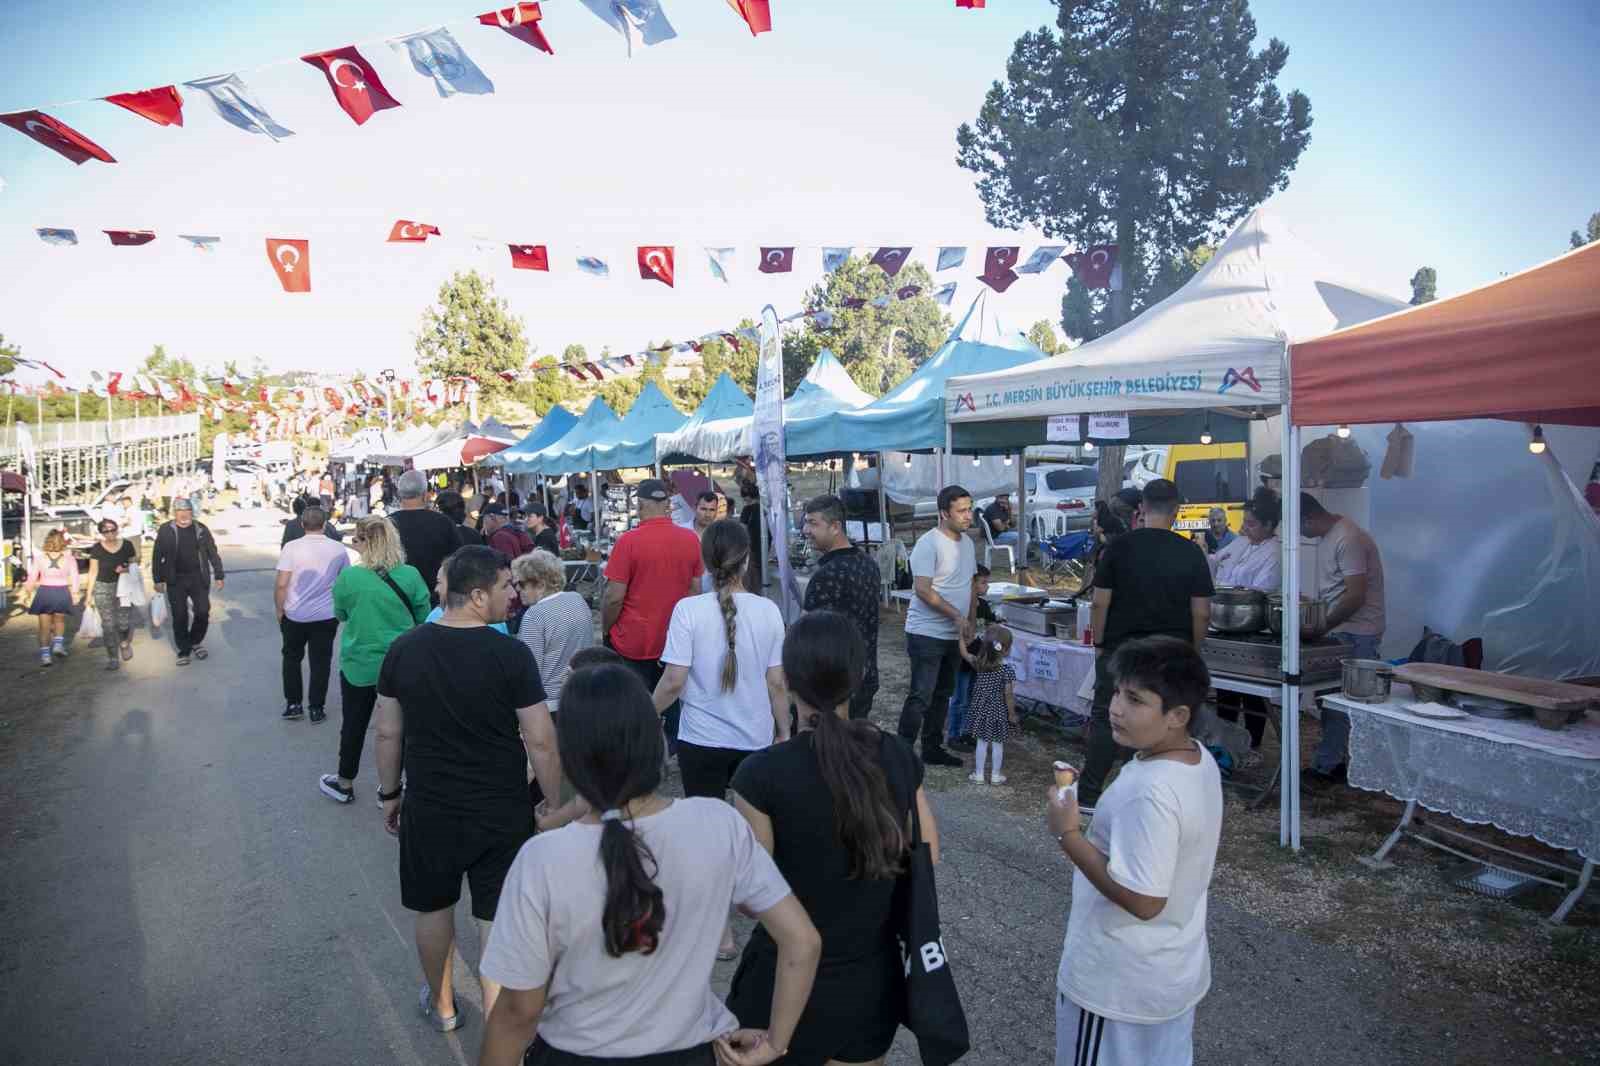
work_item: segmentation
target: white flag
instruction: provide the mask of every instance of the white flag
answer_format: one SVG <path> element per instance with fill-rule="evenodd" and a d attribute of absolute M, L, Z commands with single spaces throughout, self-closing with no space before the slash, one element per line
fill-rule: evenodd
<path fill-rule="evenodd" d="M 214 246 L 219 243 L 221 238 L 217 236 L 179 234 L 180 239 L 190 242 L 196 250 L 203 252 L 210 252 L 214 250 Z"/>
<path fill-rule="evenodd" d="M 1026 274 L 1040 273 L 1046 270 L 1057 261 L 1065 250 L 1065 246 L 1046 245 L 1038 247 L 1030 256 L 1024 264 L 1017 268 L 1019 273 Z"/>
<path fill-rule="evenodd" d="M 841 268 L 851 255 L 852 247 L 824 247 L 823 252 L 823 265 L 825 273 L 830 274 Z"/>
<path fill-rule="evenodd" d="M 950 306 L 956 291 L 957 283 L 950 282 L 937 289 L 931 294 L 934 301 L 941 306 Z"/>
<path fill-rule="evenodd" d="M 582 0 L 584 6 L 622 35 L 627 43 L 630 57 L 636 46 L 650 46 L 677 37 L 676 32 L 668 20 L 658 0 Z"/>
<path fill-rule="evenodd" d="M 939 249 L 936 268 L 936 272 L 960 267 L 964 262 L 966 254 L 966 247 L 945 246 Z"/>
<path fill-rule="evenodd" d="M 715 278 L 725 283 L 728 282 L 727 271 L 731 266 L 735 250 L 731 247 L 709 248 L 705 248 L 708 258 L 708 263 L 710 271 Z"/>
<path fill-rule="evenodd" d="M 220 117 L 229 123 L 248 132 L 265 134 L 275 141 L 294 135 L 292 131 L 277 123 L 254 98 L 236 73 L 204 78 L 186 82 L 185 86 L 203 92 L 210 100 Z"/>
<path fill-rule="evenodd" d="M 448 29 L 441 27 L 434 30 L 416 33 L 395 38 L 389 42 L 393 49 L 408 53 L 415 71 L 433 81 L 440 96 L 446 98 L 457 93 L 478 94 L 492 94 L 495 88 L 490 80 L 464 52 Z"/>

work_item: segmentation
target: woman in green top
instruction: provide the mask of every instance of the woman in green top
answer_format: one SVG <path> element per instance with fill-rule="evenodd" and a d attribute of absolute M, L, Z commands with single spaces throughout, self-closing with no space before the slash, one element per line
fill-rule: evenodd
<path fill-rule="evenodd" d="M 340 648 L 340 677 L 342 700 L 342 722 L 337 774 L 324 774 L 319 781 L 319 791 L 339 803 L 350 803 L 353 798 L 353 784 L 376 699 L 376 683 L 384 657 L 395 638 L 425 620 L 431 603 L 426 585 L 415 567 L 407 565 L 399 534 L 387 517 L 369 517 L 358 522 L 350 544 L 360 555 L 360 564 L 344 568 L 333 585 L 334 616 L 343 624 Z"/>

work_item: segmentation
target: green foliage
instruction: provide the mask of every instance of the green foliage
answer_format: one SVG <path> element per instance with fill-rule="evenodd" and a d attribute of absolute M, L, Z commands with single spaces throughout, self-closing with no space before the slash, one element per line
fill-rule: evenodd
<path fill-rule="evenodd" d="M 1585 232 L 1574 229 L 1570 234 L 1569 241 L 1571 249 L 1576 249 L 1582 247 L 1591 242 L 1600 240 L 1600 212 L 1596 212 L 1589 217 Z"/>
<path fill-rule="evenodd" d="M 8 344 L 5 340 L 4 335 L 0 333 L 0 376 L 10 375 L 16 368 L 16 359 L 21 356 L 21 348 L 13 344 Z"/>
<path fill-rule="evenodd" d="M 164 345 L 157 344 L 145 359 L 141 367 L 142 372 L 164 379 L 181 379 L 188 382 L 199 376 L 197 368 L 191 360 L 169 356 L 166 351 Z"/>
<path fill-rule="evenodd" d="M 1436 300 L 1437 275 L 1434 268 L 1425 266 L 1418 269 L 1410 280 L 1413 294 L 1409 304 L 1418 305 Z"/>
<path fill-rule="evenodd" d="M 477 380 L 486 399 L 512 391 L 512 386 L 497 375 L 504 370 L 521 374 L 528 361 L 529 348 L 521 319 L 510 312 L 505 300 L 494 295 L 494 283 L 474 270 L 455 274 L 439 288 L 436 305 L 425 310 L 415 344 L 421 372 L 430 377 L 470 377 Z"/>
<path fill-rule="evenodd" d="M 531 407 L 536 415 L 542 418 L 554 407 L 578 397 L 578 390 L 573 380 L 566 371 L 557 369 L 557 359 L 547 355 L 534 361 L 532 374 L 522 376 L 511 391 L 512 398 Z"/>
<path fill-rule="evenodd" d="M 791 392 L 824 347 L 831 350 L 861 388 L 878 397 L 903 381 L 945 341 L 952 323 L 931 296 L 935 283 L 927 268 L 919 262 L 908 262 L 893 279 L 863 257 L 851 256 L 838 270 L 822 278 L 805 296 L 806 307 L 832 309 L 834 317 L 831 329 L 819 330 L 809 321 L 803 330 L 786 336 L 784 347 L 786 390 Z M 910 286 L 921 290 L 908 300 L 892 299 L 887 308 L 872 307 L 871 300 Z M 867 305 L 859 309 L 847 308 L 846 299 L 867 299 Z"/>
<path fill-rule="evenodd" d="M 1130 315 L 1169 294 L 1172 275 L 1187 269 L 1190 250 L 1211 242 L 1252 208 L 1285 185 L 1310 136 L 1310 101 L 1298 90 L 1282 96 L 1275 82 L 1288 58 L 1288 47 L 1275 38 L 1261 52 L 1251 50 L 1256 28 L 1245 0 L 1133 3 L 1126 0 L 1061 0 L 1056 29 L 1042 28 L 1017 39 L 1003 80 L 991 86 L 975 123 L 957 130 L 958 163 L 978 175 L 976 186 L 990 224 L 1008 231 L 1033 223 L 1050 236 L 1083 248 L 1100 243 L 1118 243 Z M 1106 293 L 1070 290 L 1062 304 L 1067 335 L 1091 340 L 1113 327 Z"/>
<path fill-rule="evenodd" d="M 652 359 L 636 373 L 625 376 L 613 372 L 598 388 L 597 392 L 619 417 L 627 413 L 648 382 L 654 381 L 663 392 L 671 398 L 674 394 L 674 388 L 665 378 L 665 363 Z"/>
<path fill-rule="evenodd" d="M 1068 345 L 1057 337 L 1055 330 L 1050 322 L 1046 320 L 1039 320 L 1032 325 L 1027 334 L 1028 340 L 1050 357 L 1068 350 Z"/>
<path fill-rule="evenodd" d="M 704 400 L 720 375 L 726 371 L 747 395 L 754 396 L 759 358 L 759 344 L 740 337 L 736 346 L 720 338 L 704 342 L 701 352 L 702 364 L 687 378 L 675 383 L 673 390 L 680 409 L 691 413 Z M 750 319 L 744 319 L 738 328 L 749 328 L 755 325 Z"/>

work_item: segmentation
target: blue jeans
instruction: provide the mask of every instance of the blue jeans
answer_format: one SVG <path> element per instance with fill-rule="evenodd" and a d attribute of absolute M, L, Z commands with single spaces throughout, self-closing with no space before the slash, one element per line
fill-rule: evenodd
<path fill-rule="evenodd" d="M 1312 758 L 1313 769 L 1329 774 L 1348 759 L 1350 725 L 1347 713 L 1324 706 L 1321 720 L 1322 738 Z M 1378 659 L 1381 635 L 1355 634 L 1344 632 L 1333 632 L 1328 635 L 1349 647 L 1353 658 Z"/>
<path fill-rule="evenodd" d="M 957 671 L 953 696 L 950 701 L 947 721 L 946 742 L 954 741 L 966 733 L 972 686 L 975 675 L 971 669 L 963 664 Z"/>
<path fill-rule="evenodd" d="M 993 540 L 996 545 L 1014 547 L 1018 544 L 1019 536 L 1016 530 L 1009 530 L 993 536 Z"/>

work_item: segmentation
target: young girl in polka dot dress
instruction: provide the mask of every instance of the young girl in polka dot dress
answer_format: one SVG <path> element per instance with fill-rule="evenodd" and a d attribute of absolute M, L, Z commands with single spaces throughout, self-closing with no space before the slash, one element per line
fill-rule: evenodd
<path fill-rule="evenodd" d="M 1001 624 L 990 624 L 975 644 L 962 647 L 962 654 L 974 671 L 968 714 L 968 729 L 976 741 L 976 762 L 969 780 L 982 784 L 985 780 L 985 763 L 992 752 L 992 767 L 988 783 L 1001 786 L 1008 780 L 1001 771 L 1003 762 L 1003 746 L 1011 727 L 1020 723 L 1015 707 L 1013 688 L 1017 675 L 1006 659 L 1012 645 L 1012 632 Z"/>

